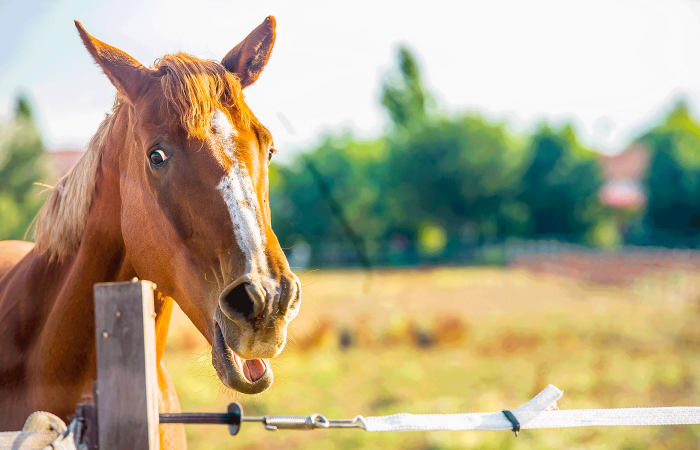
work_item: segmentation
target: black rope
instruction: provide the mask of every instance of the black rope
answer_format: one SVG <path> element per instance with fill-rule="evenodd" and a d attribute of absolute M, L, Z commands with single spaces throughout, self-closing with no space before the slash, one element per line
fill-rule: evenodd
<path fill-rule="evenodd" d="M 519 430 L 520 432 L 520 423 L 510 410 L 503 409 L 505 410 L 502 411 L 505 416 L 512 425 L 512 430 L 517 438 L 518 435 Z"/>

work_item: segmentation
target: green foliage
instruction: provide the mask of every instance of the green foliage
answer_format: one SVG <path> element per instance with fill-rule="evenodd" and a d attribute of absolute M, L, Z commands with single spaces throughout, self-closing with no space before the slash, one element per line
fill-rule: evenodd
<path fill-rule="evenodd" d="M 646 182 L 648 189 L 648 208 L 645 220 L 646 226 L 652 230 L 650 238 L 659 241 L 675 240 L 696 237 L 700 231 L 700 123 L 691 116 L 688 106 L 682 102 L 677 105 L 663 122 L 639 139 L 649 150 L 651 159 Z"/>
<path fill-rule="evenodd" d="M 591 231 L 606 215 L 596 196 L 602 184 L 602 176 L 594 154 L 579 143 L 572 128 L 568 126 L 556 131 L 543 125 L 530 140 L 511 135 L 504 123 L 492 123 L 475 114 L 446 116 L 429 107 L 431 96 L 425 89 L 416 60 L 406 48 L 400 48 L 398 56 L 398 73 L 384 81 L 381 100 L 393 124 L 387 134 L 375 140 L 359 141 L 350 135 L 326 138 L 321 145 L 299 157 L 288 167 L 273 166 L 271 174 L 271 204 L 273 208 L 274 228 L 284 246 L 290 247 L 300 241 L 314 244 L 346 241 L 345 231 L 329 207 L 329 201 L 307 167 L 311 163 L 323 176 L 335 202 L 343 206 L 345 219 L 367 242 L 370 254 L 398 241 L 399 253 L 413 252 L 414 259 L 440 261 L 454 249 L 496 239 L 515 236 L 528 238 L 557 235 L 568 240 L 597 242 L 603 234 Z"/>
<path fill-rule="evenodd" d="M 41 189 L 33 184 L 44 180 L 47 172 L 44 166 L 44 146 L 35 123 L 29 101 L 21 95 L 17 100 L 14 117 L 10 122 L 0 127 L 0 240 L 7 239 L 23 239 L 35 215 L 41 206 L 42 201 L 38 194 Z"/>
<path fill-rule="evenodd" d="M 427 117 L 426 105 L 430 102 L 430 98 L 423 86 L 418 66 L 415 58 L 407 48 L 401 47 L 398 54 L 399 70 L 398 77 L 393 77 L 386 80 L 383 85 L 381 100 L 382 105 L 386 108 L 392 122 L 398 129 L 410 130 L 414 127 L 422 125 Z"/>
<path fill-rule="evenodd" d="M 465 116 L 452 119 L 437 119 L 424 125 L 418 132 L 412 133 L 408 139 L 395 139 L 390 141 L 391 150 L 388 165 L 385 194 L 383 198 L 393 206 L 389 220 L 393 229 L 413 239 L 425 221 L 441 225 L 452 238 L 459 238 L 466 227 L 476 227 L 480 235 L 486 236 L 503 234 L 511 227 L 504 225 L 518 206 L 514 204 L 514 196 L 522 160 L 522 153 L 512 147 L 510 137 L 501 124 L 490 124 L 476 116 Z"/>
<path fill-rule="evenodd" d="M 521 191 L 518 198 L 531 214 L 526 236 L 546 236 L 559 235 L 580 237 L 594 226 L 601 218 L 601 210 L 597 195 L 603 183 L 601 170 L 594 153 L 583 148 L 577 140 L 573 129 L 568 126 L 557 132 L 545 125 L 536 132 L 527 151 L 529 159 L 526 170 L 521 180 Z"/>
<path fill-rule="evenodd" d="M 273 227 L 285 245 L 292 245 L 300 239 L 310 242 L 344 241 L 345 235 L 333 215 L 327 201 L 307 167 L 307 161 L 311 161 L 324 177 L 336 201 L 344 207 L 344 212 L 351 224 L 361 223 L 366 238 L 380 238 L 384 227 L 379 192 L 379 183 L 386 175 L 382 172 L 387 168 L 382 163 L 386 158 L 386 149 L 383 141 L 357 141 L 348 136 L 338 138 L 328 138 L 317 148 L 296 160 L 289 166 L 271 165 L 271 204 L 275 210 L 273 214 Z"/>

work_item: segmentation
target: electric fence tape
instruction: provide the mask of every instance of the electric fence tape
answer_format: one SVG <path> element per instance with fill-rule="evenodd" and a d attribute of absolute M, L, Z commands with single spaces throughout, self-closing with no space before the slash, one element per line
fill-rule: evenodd
<path fill-rule="evenodd" d="M 700 424 L 700 407 L 671 407 L 559 410 L 556 405 L 564 393 L 554 386 L 550 385 L 528 402 L 515 410 L 491 413 L 443 414 L 409 414 L 405 413 L 386 416 L 366 417 L 358 416 L 353 419 L 327 419 L 318 413 L 308 416 L 282 416 L 242 417 L 242 422 L 261 422 L 268 430 L 285 429 L 352 428 L 358 428 L 373 432 L 452 430 L 511 430 L 516 432 L 523 429 L 560 428 L 592 426 L 686 425 L 693 424 Z"/>

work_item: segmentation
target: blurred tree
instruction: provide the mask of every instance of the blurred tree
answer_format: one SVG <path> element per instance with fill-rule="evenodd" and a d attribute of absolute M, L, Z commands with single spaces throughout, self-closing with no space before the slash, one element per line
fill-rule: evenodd
<path fill-rule="evenodd" d="M 575 132 L 571 126 L 566 126 L 557 132 L 544 124 L 535 134 L 527 151 L 529 162 L 520 183 L 519 201 L 526 206 L 530 216 L 529 227 L 525 236 L 560 236 L 565 239 L 582 240 L 603 217 L 605 209 L 598 200 L 598 193 L 603 184 L 602 172 L 595 153 L 584 148 L 576 139 Z"/>
<path fill-rule="evenodd" d="M 447 241 L 471 240 L 517 232 L 528 218 L 524 207 L 513 199 L 522 162 L 522 150 L 507 132 L 503 124 L 490 124 L 477 115 L 449 117 L 438 115 L 432 104 L 432 96 L 426 91 L 415 57 L 403 46 L 398 52 L 398 74 L 390 77 L 383 84 L 381 100 L 393 124 L 395 133 L 389 136 L 389 157 L 384 172 L 386 178 L 379 181 L 387 224 L 385 239 L 392 235 L 403 236 L 415 242 L 427 230 L 439 230 L 447 235 Z"/>
<path fill-rule="evenodd" d="M 648 192 L 648 206 L 645 221 L 646 227 L 651 229 L 647 235 L 650 240 L 662 245 L 676 245 L 678 241 L 698 237 L 700 233 L 700 123 L 691 115 L 688 105 L 684 102 L 679 102 L 659 125 L 639 139 L 650 150 L 650 165 L 645 182 Z"/>
<path fill-rule="evenodd" d="M 442 115 L 431 104 L 431 96 L 424 87 L 416 60 L 406 48 L 400 48 L 398 55 L 398 73 L 387 78 L 383 84 L 381 101 L 393 125 L 386 135 L 375 140 L 360 141 L 350 135 L 326 138 L 318 147 L 298 157 L 288 166 L 273 165 L 270 172 L 271 196 L 275 231 L 283 245 L 288 247 L 300 242 L 310 244 L 347 242 L 343 227 L 335 217 L 307 165 L 312 164 L 324 178 L 324 185 L 342 207 L 345 219 L 367 242 L 370 253 L 383 248 L 398 256 L 395 262 L 431 260 L 437 262 L 450 257 L 450 252 L 478 244 L 488 239 L 515 236 L 531 238 L 559 236 L 566 239 L 615 242 L 604 222 L 607 213 L 598 200 L 598 192 L 602 184 L 602 174 L 595 155 L 579 143 L 571 126 L 555 132 L 544 125 L 528 140 L 510 134 L 504 123 L 492 123 L 477 115 Z"/>
<path fill-rule="evenodd" d="M 522 164 L 522 152 L 509 135 L 502 124 L 490 124 L 477 116 L 469 115 L 463 117 L 436 119 L 410 134 L 410 139 L 391 140 L 391 149 L 383 198 L 391 205 L 391 213 L 387 218 L 395 232 L 403 233 L 413 240 L 421 228 L 429 224 L 442 226 L 452 240 L 460 240 L 465 232 L 471 233 L 477 237 L 493 237 L 518 231 L 527 217 L 521 205 L 515 202 L 514 196 Z"/>
<path fill-rule="evenodd" d="M 381 216 L 382 201 L 379 197 L 379 182 L 384 176 L 381 172 L 386 169 L 382 162 L 386 157 L 385 141 L 358 141 L 349 136 L 335 137 L 328 137 L 317 148 L 297 158 L 288 166 L 272 165 L 270 176 L 274 228 L 284 245 L 293 245 L 298 239 L 310 242 L 340 242 L 346 239 L 345 232 L 334 217 L 327 200 L 319 188 L 307 166 L 307 161 L 311 162 L 324 179 L 335 200 L 342 206 L 344 215 L 352 227 L 367 240 L 381 240 L 385 228 L 384 220 Z"/>
<path fill-rule="evenodd" d="M 283 245 L 290 246 L 302 241 L 313 244 L 324 242 L 347 242 L 346 232 L 332 212 L 325 194 L 321 191 L 308 166 L 310 164 L 317 169 L 334 198 L 342 207 L 344 217 L 361 238 L 367 242 L 370 252 L 376 250 L 376 246 L 386 240 L 388 231 L 397 221 L 393 216 L 400 213 L 400 206 L 394 199 L 388 198 L 386 189 L 389 169 L 389 151 L 386 139 L 360 141 L 349 135 L 338 137 L 327 137 L 318 147 L 298 157 L 289 165 L 285 167 L 274 165 L 271 171 L 271 205 L 274 209 L 275 231 Z M 429 96 L 424 89 L 416 59 L 407 49 L 401 47 L 398 56 L 398 74 L 386 80 L 383 86 L 381 101 L 385 106 L 397 133 L 406 133 L 422 127 L 427 118 Z"/>
<path fill-rule="evenodd" d="M 405 47 L 400 47 L 398 54 L 399 71 L 398 76 L 389 77 L 384 82 L 382 87 L 381 102 L 386 109 L 392 122 L 398 130 L 411 130 L 423 125 L 428 115 L 428 106 L 431 102 L 431 98 L 424 88 L 415 56 Z"/>
<path fill-rule="evenodd" d="M 13 119 L 0 128 L 0 239 L 23 239 L 35 215 L 43 202 L 37 194 L 41 189 L 33 184 L 45 180 L 47 172 L 44 159 L 44 146 L 34 121 L 31 105 L 25 96 L 18 96 Z"/>

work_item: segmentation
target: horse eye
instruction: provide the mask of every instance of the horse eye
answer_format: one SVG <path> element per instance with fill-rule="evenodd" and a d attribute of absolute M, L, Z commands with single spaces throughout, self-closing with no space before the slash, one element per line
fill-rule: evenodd
<path fill-rule="evenodd" d="M 149 156 L 150 162 L 155 166 L 161 166 L 164 162 L 168 160 L 169 158 L 162 149 L 157 149 L 152 152 Z"/>
<path fill-rule="evenodd" d="M 271 160 L 274 153 L 275 153 L 275 149 L 274 148 L 270 148 L 268 157 L 268 161 L 270 161 Z"/>

